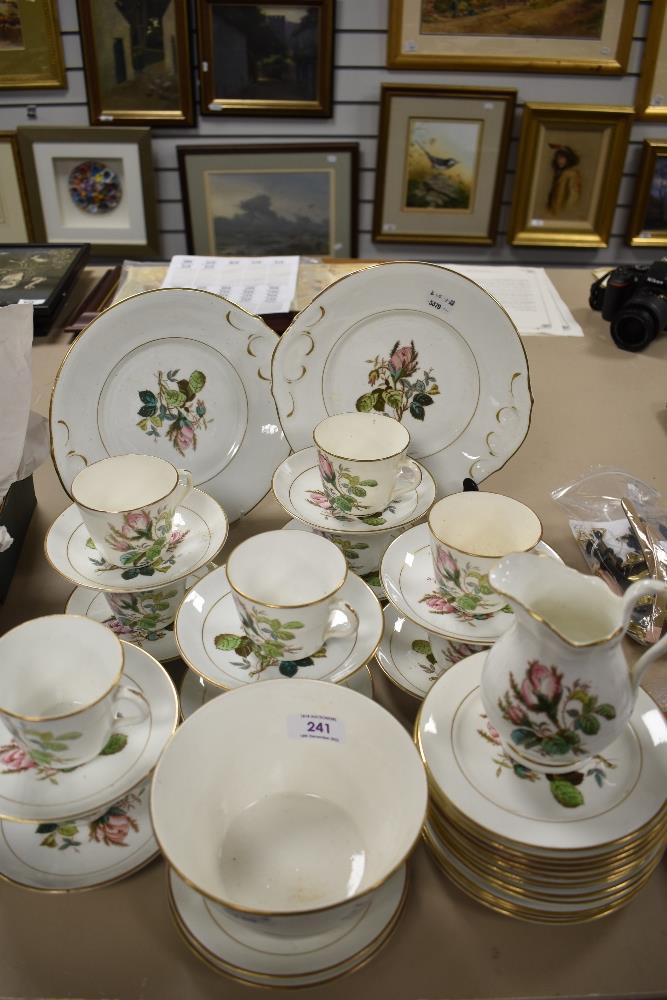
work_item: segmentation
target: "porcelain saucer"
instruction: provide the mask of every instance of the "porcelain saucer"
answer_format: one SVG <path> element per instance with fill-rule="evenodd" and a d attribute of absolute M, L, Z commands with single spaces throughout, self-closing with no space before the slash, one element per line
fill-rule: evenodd
<path fill-rule="evenodd" d="M 109 608 L 103 592 L 85 587 L 78 587 L 70 594 L 64 613 L 82 615 L 112 627 L 119 624 Z M 173 625 L 148 635 L 136 631 L 126 632 L 117 632 L 123 639 L 136 645 L 163 663 L 180 658 L 174 635 Z M 186 589 L 190 588 L 210 570 L 202 568 L 186 578 Z"/>
<path fill-rule="evenodd" d="M 391 504 L 382 512 L 365 519 L 350 517 L 332 507 L 322 490 L 317 449 L 310 447 L 297 452 L 283 461 L 274 474 L 272 486 L 277 501 L 290 516 L 312 528 L 333 531 L 340 534 L 364 534 L 401 527 L 414 522 L 427 514 L 435 497 L 435 483 L 429 472 L 418 463 L 422 476 L 419 486 Z"/>
<path fill-rule="evenodd" d="M 125 657 L 124 682 L 140 693 L 148 706 L 148 717 L 139 724 L 124 727 L 119 723 L 101 754 L 91 762 L 69 771 L 59 771 L 34 763 L 16 743 L 4 724 L 0 721 L 0 818 L 28 823 L 58 822 L 64 817 L 73 819 L 99 813 L 128 794 L 151 773 L 177 724 L 178 702 L 174 685 L 165 670 L 157 660 L 133 644 L 122 642 Z"/>
<path fill-rule="evenodd" d="M 380 569 L 381 581 L 389 601 L 400 614 L 428 631 L 458 642 L 491 645 L 513 624 L 514 616 L 510 609 L 497 612 L 483 620 L 477 620 L 471 612 L 458 610 L 441 593 L 435 580 L 430 545 L 429 525 L 422 524 L 410 528 L 391 544 L 385 552 Z M 544 542 L 539 542 L 534 550 L 561 560 L 556 552 Z"/>
<path fill-rule="evenodd" d="M 379 555 L 376 567 L 367 572 L 358 572 L 354 565 L 355 557 L 359 555 L 359 549 L 365 548 L 376 547 L 378 541 L 387 534 L 386 547 L 397 537 L 400 529 L 395 532 L 377 533 L 366 543 L 359 535 L 349 539 L 313 528 L 296 520 L 292 520 L 282 527 L 286 530 L 300 530 L 320 533 L 339 546 L 345 556 L 348 567 L 360 577 L 370 588 L 379 601 L 386 601 L 387 597 L 380 580 L 379 565 L 381 554 Z M 363 553 L 361 558 L 366 562 L 367 553 Z"/>
<path fill-rule="evenodd" d="M 383 609 L 385 626 L 382 640 L 375 657 L 381 669 L 393 684 L 407 693 L 421 700 L 428 694 L 435 681 L 458 661 L 481 650 L 469 643 L 458 643 L 430 633 L 416 625 L 410 620 L 399 615 L 390 604 Z"/>
<path fill-rule="evenodd" d="M 262 924 L 253 917 L 243 924 L 236 918 L 230 918 L 184 882 L 173 870 L 169 870 L 169 893 L 173 916 L 187 941 L 199 955 L 220 971 L 250 983 L 277 987 L 306 986 L 334 979 L 356 968 L 372 957 L 392 932 L 403 909 L 407 887 L 407 867 L 403 865 L 378 890 L 370 895 L 360 912 L 352 918 L 325 932 L 307 937 L 280 937 L 262 932 Z"/>
<path fill-rule="evenodd" d="M 192 670 L 187 670 L 182 680 L 179 692 L 180 710 L 181 717 L 184 721 L 199 708 L 214 698 L 225 693 L 221 689 L 206 683 L 203 678 Z M 369 698 L 373 699 L 373 681 L 370 669 L 367 665 L 364 669 L 358 671 L 347 681 L 341 682 L 346 686 Z"/>
<path fill-rule="evenodd" d="M 149 813 L 150 783 L 145 782 L 93 818 L 44 822 L 37 825 L 0 821 L 0 877 L 29 889 L 48 892 L 65 892 L 80 891 L 110 884 L 134 873 L 159 854 L 159 847 L 154 837 Z"/>
<path fill-rule="evenodd" d="M 216 500 L 196 488 L 177 510 L 174 519 L 174 532 L 186 533 L 175 552 L 165 561 L 163 570 L 157 571 L 151 568 L 138 571 L 111 565 L 97 552 L 75 504 L 67 508 L 56 520 L 49 530 L 45 542 L 45 555 L 53 568 L 72 583 L 100 591 L 129 592 L 175 582 L 194 572 L 214 559 L 225 543 L 228 531 L 227 516 Z"/>
<path fill-rule="evenodd" d="M 305 677 L 339 683 L 361 669 L 374 655 L 382 637 L 383 619 L 380 604 L 368 586 L 356 575 L 348 572 L 347 579 L 337 596 L 352 607 L 360 620 L 357 636 L 329 639 L 319 652 L 301 661 L 279 661 L 257 673 L 252 663 L 235 652 L 234 638 L 245 635 L 228 583 L 225 566 L 209 574 L 187 593 L 175 620 L 175 637 L 182 659 L 199 675 L 216 687 L 227 690 L 257 681 L 279 678 Z"/>

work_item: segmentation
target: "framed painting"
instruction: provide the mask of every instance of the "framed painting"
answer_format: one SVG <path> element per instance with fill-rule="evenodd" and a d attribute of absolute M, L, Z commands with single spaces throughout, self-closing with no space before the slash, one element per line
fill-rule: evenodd
<path fill-rule="evenodd" d="M 386 65 L 396 69 L 429 69 L 567 73 L 624 73 L 627 65 L 638 0 L 474 0 L 391 0 Z"/>
<path fill-rule="evenodd" d="M 257 3 L 247 0 L 197 0 L 201 114 L 251 115 L 332 116 L 334 18 L 335 0 L 301 0 L 285 4 L 284 0 Z"/>
<path fill-rule="evenodd" d="M 667 246 L 667 141 L 644 140 L 641 163 L 626 240 L 630 246 L 649 246 L 662 247 Z"/>
<path fill-rule="evenodd" d="M 640 78 L 637 89 L 636 110 L 638 117 L 645 119 L 667 120 L 667 0 L 653 0 L 648 27 Z"/>
<path fill-rule="evenodd" d="M 607 247 L 634 112 L 631 108 L 577 105 L 525 104 L 508 239 L 514 245 L 589 247 Z"/>
<path fill-rule="evenodd" d="M 93 255 L 113 257 L 118 256 L 150 257 L 159 255 L 149 128 L 67 128 L 43 126 L 18 128 L 18 139 L 32 219 L 35 240 L 47 243 L 91 243 Z"/>
<path fill-rule="evenodd" d="M 30 242 L 32 234 L 26 193 L 19 156 L 16 132 L 0 132 L 0 244 L 22 244 Z"/>
<path fill-rule="evenodd" d="M 379 242 L 492 244 L 495 239 L 504 171 L 516 97 L 516 90 L 407 85 L 383 85 L 372 239 Z"/>
<path fill-rule="evenodd" d="M 0 244 L 0 303 L 4 305 L 19 303 L 33 303 L 34 335 L 44 335 L 81 269 L 85 265 L 90 249 L 89 245 L 57 246 L 28 244 L 16 245 Z"/>
<path fill-rule="evenodd" d="M 66 87 L 66 80 L 56 0 L 0 0 L 0 89 L 61 88 Z"/>
<path fill-rule="evenodd" d="M 107 0 L 78 0 L 79 22 L 91 124 L 169 126 L 194 125 L 191 75 L 190 34 L 187 0 L 118 0 L 112 4 Z"/>
<path fill-rule="evenodd" d="M 185 213 L 188 253 L 218 256 L 320 255 L 334 257 L 355 257 L 357 249 L 357 208 L 358 144 L 211 146 L 177 147 Z"/>

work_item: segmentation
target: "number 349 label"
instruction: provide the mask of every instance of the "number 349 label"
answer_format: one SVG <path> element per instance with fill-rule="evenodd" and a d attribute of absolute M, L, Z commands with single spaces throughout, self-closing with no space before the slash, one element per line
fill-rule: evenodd
<path fill-rule="evenodd" d="M 345 739 L 344 725 L 342 721 L 334 717 L 316 714 L 302 713 L 289 715 L 287 719 L 288 736 L 293 739 L 315 739 L 343 743 Z"/>

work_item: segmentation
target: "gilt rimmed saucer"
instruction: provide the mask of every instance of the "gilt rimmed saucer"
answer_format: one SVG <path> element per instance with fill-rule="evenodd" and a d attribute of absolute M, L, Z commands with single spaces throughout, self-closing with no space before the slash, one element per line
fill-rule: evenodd
<path fill-rule="evenodd" d="M 258 681 L 280 678 L 304 677 L 338 683 L 349 678 L 369 661 L 375 653 L 382 637 L 383 621 L 381 606 L 369 587 L 353 573 L 348 572 L 346 581 L 336 596 L 354 610 L 359 620 L 359 627 L 356 636 L 330 638 L 316 654 L 299 661 L 277 661 L 260 671 L 251 660 L 234 651 L 245 636 L 228 581 L 225 567 L 220 567 L 198 582 L 186 595 L 176 617 L 174 633 L 181 657 L 194 671 L 215 687 L 227 690 Z"/>
<path fill-rule="evenodd" d="M 169 626 L 149 632 L 139 627 L 127 630 L 113 614 L 107 602 L 103 592 L 85 587 L 78 587 L 70 594 L 64 613 L 83 615 L 106 625 L 123 639 L 136 645 L 163 663 L 180 658 L 173 631 L 173 623 Z M 184 583 L 187 590 L 191 587 L 209 571 L 207 567 L 203 567 L 195 573 L 189 575 Z"/>
<path fill-rule="evenodd" d="M 435 483 L 429 472 L 418 463 L 422 478 L 418 487 L 390 504 L 384 511 L 365 518 L 352 517 L 333 507 L 323 492 L 316 447 L 309 447 L 290 455 L 275 471 L 272 484 L 276 500 L 291 517 L 313 528 L 343 534 L 364 534 L 403 527 L 425 516 L 430 508 L 435 497 Z"/>
<path fill-rule="evenodd" d="M 400 614 L 428 631 L 458 642 L 489 645 L 496 641 L 514 622 L 514 616 L 507 604 L 503 610 L 481 615 L 477 609 L 469 611 L 466 602 L 471 599 L 463 587 L 459 596 L 462 600 L 460 607 L 455 596 L 443 594 L 435 579 L 431 554 L 429 526 L 422 523 L 407 530 L 389 546 L 384 555 L 380 568 L 381 581 L 389 601 Z M 560 561 L 560 556 L 542 540 L 534 549 Z"/>
<path fill-rule="evenodd" d="M 172 912 L 180 931 L 199 956 L 225 974 L 259 985 L 282 987 L 314 985 L 340 976 L 357 968 L 376 953 L 392 932 L 403 910 L 407 888 L 407 869 L 403 864 L 394 875 L 369 896 L 358 913 L 328 930 L 305 937 L 282 937 L 262 932 L 262 922 L 255 919 L 243 922 L 227 915 L 186 884 L 173 870 L 169 869 L 169 895 Z"/>
<path fill-rule="evenodd" d="M 544 855 L 585 857 L 634 834 L 661 815 L 667 783 L 667 724 L 659 707 L 640 687 L 631 719 L 622 734 L 599 756 L 582 769 L 583 779 L 572 784 L 565 775 L 559 782 L 526 768 L 516 768 L 504 752 L 495 731 L 488 724 L 481 698 L 480 683 L 486 651 L 456 663 L 434 685 L 422 705 L 415 724 L 415 738 L 427 770 L 431 795 L 442 807 L 453 808 L 484 835 Z M 561 785 L 568 782 L 567 796 Z"/>
<path fill-rule="evenodd" d="M 455 642 L 433 634 L 414 624 L 411 620 L 399 615 L 393 606 L 387 605 L 384 609 L 385 626 L 382 641 L 375 657 L 383 672 L 394 685 L 409 694 L 421 700 L 427 695 L 438 678 L 460 660 L 481 650 L 471 644 Z"/>
<path fill-rule="evenodd" d="M 42 823 L 87 816 L 100 811 L 127 795 L 152 772 L 168 739 L 175 729 L 178 717 L 178 699 L 173 683 L 160 663 L 150 655 L 131 643 L 123 642 L 124 662 L 123 682 L 140 693 L 148 708 L 147 719 L 134 725 L 116 724 L 115 730 L 101 754 L 92 761 L 69 771 L 54 769 L 42 764 L 36 764 L 16 743 L 4 724 L 0 721 L 0 818 L 27 823 Z"/>
<path fill-rule="evenodd" d="M 73 504 L 58 517 L 49 530 L 45 542 L 46 558 L 56 571 L 76 585 L 107 592 L 132 592 L 175 582 L 194 572 L 214 559 L 225 543 L 228 531 L 227 516 L 216 500 L 200 490 L 195 489 L 175 512 L 173 537 L 179 536 L 177 547 L 166 555 L 158 567 L 149 567 L 138 570 L 108 563 L 96 550 L 77 506 Z"/>
<path fill-rule="evenodd" d="M 37 825 L 0 820 L 0 877 L 26 888 L 50 893 L 82 891 L 113 883 L 134 873 L 159 854 L 159 847 L 153 833 L 149 811 L 150 783 L 145 782 L 93 818 L 44 822 Z"/>
<path fill-rule="evenodd" d="M 183 678 L 179 692 L 179 697 L 181 718 L 184 720 L 209 701 L 225 693 L 221 689 L 206 683 L 203 678 L 192 670 L 187 670 Z M 373 681 L 370 669 L 367 665 L 364 669 L 358 671 L 347 681 L 342 682 L 345 686 L 373 700 Z"/>
<path fill-rule="evenodd" d="M 354 539 L 340 536 L 336 534 L 311 527 L 296 520 L 292 520 L 282 527 L 286 530 L 299 530 L 321 534 L 326 537 L 339 547 L 345 556 L 348 567 L 360 577 L 371 589 L 379 601 L 386 601 L 387 597 L 380 580 L 379 565 L 383 551 L 380 540 L 386 535 L 386 547 L 397 537 L 401 529 L 391 532 L 375 533 L 372 538 L 354 537 Z M 377 565 L 366 572 L 358 572 L 368 561 L 368 552 L 359 550 L 371 550 L 377 553 Z M 361 555 L 362 567 L 354 563 Z"/>

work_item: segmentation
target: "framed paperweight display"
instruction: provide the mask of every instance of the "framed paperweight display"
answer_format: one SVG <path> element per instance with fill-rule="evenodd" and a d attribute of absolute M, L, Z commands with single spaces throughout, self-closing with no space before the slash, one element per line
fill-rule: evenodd
<path fill-rule="evenodd" d="M 44 126 L 18 128 L 18 138 L 36 239 L 52 243 L 90 242 L 94 255 L 117 256 L 155 257 L 159 254 L 149 128 L 65 128 Z"/>
<path fill-rule="evenodd" d="M 31 228 L 26 194 L 18 151 L 16 132 L 0 132 L 0 184 L 0 243 L 28 243 L 31 236 Z"/>
<path fill-rule="evenodd" d="M 201 114 L 211 114 L 316 116 L 330 117 L 332 102 L 334 23 L 334 0 L 299 0 L 289 3 L 279 0 L 265 0 L 264 4 L 243 0 L 197 0 Z"/>
<path fill-rule="evenodd" d="M 78 0 L 79 21 L 88 96 L 90 122 L 94 124 L 173 126 L 194 124 L 191 76 L 190 31 L 187 0 L 160 1 L 146 0 L 112 3 L 107 0 Z"/>
<path fill-rule="evenodd" d="M 177 147 L 185 213 L 188 252 L 200 255 L 231 256 L 318 255 L 336 257 L 354 257 L 357 250 L 357 199 L 358 145 L 338 144 L 211 146 Z"/>
<path fill-rule="evenodd" d="M 57 0 L 1 0 L 0 5 L 0 89 L 61 88 L 66 87 L 66 80 L 58 16 Z"/>
<path fill-rule="evenodd" d="M 373 239 L 380 242 L 493 244 L 495 238 L 502 183 L 516 96 L 516 90 L 465 88 L 412 85 L 383 85 L 374 214 Z"/>
<path fill-rule="evenodd" d="M 667 142 L 651 139 L 644 141 L 642 158 L 628 231 L 628 242 L 631 246 L 662 247 L 667 246 Z"/>

